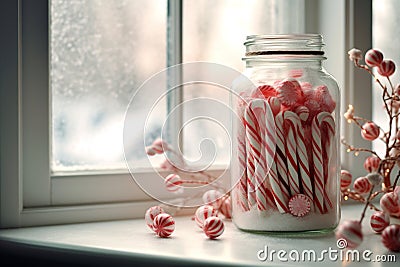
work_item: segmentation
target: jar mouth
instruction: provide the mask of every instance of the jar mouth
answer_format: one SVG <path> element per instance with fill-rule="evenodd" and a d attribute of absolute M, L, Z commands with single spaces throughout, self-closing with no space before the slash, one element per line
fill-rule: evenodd
<path fill-rule="evenodd" d="M 322 35 L 318 34 L 275 34 L 271 35 L 248 35 L 244 44 L 246 47 L 246 57 L 259 56 L 280 55 L 319 56 L 323 56 L 325 52 L 321 49 L 324 45 Z"/>

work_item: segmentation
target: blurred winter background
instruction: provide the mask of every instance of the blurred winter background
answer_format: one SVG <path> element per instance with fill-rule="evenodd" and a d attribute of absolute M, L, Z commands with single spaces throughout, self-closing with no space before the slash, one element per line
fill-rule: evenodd
<path fill-rule="evenodd" d="M 392 81 L 395 86 L 400 83 L 400 29 L 399 27 L 400 23 L 400 17 L 399 13 L 400 7 L 400 0 L 373 0 L 373 47 L 379 49 L 384 53 L 384 57 L 395 61 L 396 65 L 396 70 L 395 74 L 391 76 Z M 388 127 L 387 128 L 388 121 L 381 97 L 381 88 L 375 83 L 373 83 L 374 87 L 373 94 L 373 115 L 372 119 L 387 131 Z M 380 155 L 383 155 L 386 150 L 384 144 L 378 141 L 373 142 L 374 149 L 378 151 Z M 386 79 L 381 80 L 386 83 Z"/>
<path fill-rule="evenodd" d="M 124 115 L 131 97 L 144 81 L 166 67 L 167 0 L 51 0 L 50 5 L 50 67 L 52 110 L 52 172 L 65 171 L 124 169 L 123 141 Z M 296 1 L 284 0 L 251 0 L 247 1 L 231 0 L 203 0 L 193 1 L 185 0 L 183 10 L 183 62 L 204 61 L 220 63 L 241 71 L 243 67 L 242 57 L 244 53 L 243 41 L 248 34 L 296 32 L 303 32 L 304 18 L 300 17 L 303 0 Z M 211 120 L 195 121 L 186 125 L 183 151 L 188 158 L 198 158 L 200 153 L 199 145 L 204 138 L 212 139 L 216 148 L 215 164 L 229 164 L 229 141 L 220 125 L 228 125 L 229 113 L 215 110 L 215 116 L 220 123 L 216 123 Z M 145 136 L 145 140 L 141 140 L 132 134 L 128 153 L 135 158 L 137 167 L 146 167 L 144 144 L 148 145 L 159 136 L 167 113 L 166 100 L 158 102 L 157 114 L 152 114 Z M 194 88 L 189 86 L 184 92 L 184 99 L 189 101 L 201 97 L 210 97 L 228 104 L 228 95 L 225 90 L 217 90 L 206 86 Z M 184 109 L 184 119 L 188 120 L 206 108 L 200 101 Z M 160 86 L 147 93 L 162 96 L 167 88 Z M 138 123 L 147 116 L 138 104 L 137 109 Z M 143 125 L 139 124 L 132 126 L 138 133 L 143 130 Z M 148 100 L 144 98 L 138 102 Z M 203 152 L 207 153 L 207 147 Z"/>

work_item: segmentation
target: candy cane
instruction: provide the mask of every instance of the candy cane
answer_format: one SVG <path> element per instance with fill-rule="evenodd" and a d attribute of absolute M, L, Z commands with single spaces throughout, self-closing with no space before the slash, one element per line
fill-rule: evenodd
<path fill-rule="evenodd" d="M 304 131 L 302 125 L 301 120 L 297 114 L 293 112 L 289 111 L 284 111 L 281 116 L 284 117 L 279 119 L 280 127 L 284 128 L 284 122 L 288 122 L 289 126 L 287 130 L 286 147 L 288 163 L 288 177 L 292 194 L 296 194 L 303 193 L 312 199 L 313 195 L 311 177 L 309 169 L 309 165 L 307 150 L 305 144 L 305 140 Z"/>
<path fill-rule="evenodd" d="M 262 99 L 255 99 L 250 104 L 250 106 L 258 117 L 258 122 L 260 131 L 261 143 L 260 160 L 256 162 L 255 176 L 256 178 L 256 190 L 257 200 L 259 201 L 258 206 L 259 210 L 266 210 L 264 209 L 275 207 L 275 200 L 269 183 L 268 176 L 271 172 L 270 166 L 272 165 L 275 152 L 275 125 L 272 108 L 269 102 Z"/>
<path fill-rule="evenodd" d="M 281 112 L 275 117 L 276 129 L 276 148 L 273 163 L 271 166 L 270 175 L 270 183 L 274 193 L 275 201 L 279 211 L 282 213 L 289 212 L 288 202 L 290 197 L 290 191 L 289 182 L 287 174 L 287 162 L 285 144 L 285 137 L 283 125 L 284 123 L 283 112 Z M 270 158 L 273 155 L 267 154 Z M 267 157 L 267 161 L 272 159 Z"/>
<path fill-rule="evenodd" d="M 265 158 L 265 154 L 262 149 L 265 129 L 265 120 L 269 114 L 272 114 L 268 104 L 264 99 L 254 99 L 249 104 L 245 111 L 244 117 L 246 125 L 246 140 L 249 145 L 249 151 L 248 158 L 250 158 L 250 164 L 248 167 L 249 173 L 253 176 L 248 180 L 249 188 L 248 189 L 255 191 L 255 199 L 257 204 L 258 210 L 262 211 L 271 206 L 268 200 L 266 188 L 264 186 L 264 181 L 268 172 L 266 165 Z M 254 173 L 253 171 L 254 166 Z"/>
<path fill-rule="evenodd" d="M 246 143 L 247 165 L 247 189 L 249 208 L 255 205 L 257 202 L 255 190 L 255 175 L 256 161 L 260 159 L 261 153 L 260 154 L 261 147 L 261 139 L 260 132 L 256 117 L 253 111 L 249 104 L 244 113 L 244 118 L 246 138 Z"/>
<path fill-rule="evenodd" d="M 328 162 L 324 162 L 324 155 L 326 152 L 329 158 L 330 154 L 331 148 L 333 145 L 333 139 L 335 131 L 335 125 L 333 117 L 327 112 L 320 112 L 314 119 L 312 123 L 312 145 L 313 155 L 314 175 L 314 179 L 315 193 L 314 202 L 318 209 L 322 213 L 326 213 L 326 207 L 324 207 L 324 198 L 332 209 L 332 204 L 325 192 L 325 185 L 327 181 L 329 168 L 328 170 L 329 159 L 328 158 Z M 321 128 L 322 124 L 327 125 L 327 133 L 326 140 L 322 143 L 321 134 Z"/>
<path fill-rule="evenodd" d="M 246 149 L 245 132 L 244 127 L 240 126 L 237 127 L 241 127 L 238 131 L 238 151 L 239 171 L 240 179 L 238 184 L 237 185 L 237 193 L 238 191 L 237 200 L 239 205 L 242 210 L 243 211 L 247 211 L 249 210 L 247 194 L 247 162 Z"/>

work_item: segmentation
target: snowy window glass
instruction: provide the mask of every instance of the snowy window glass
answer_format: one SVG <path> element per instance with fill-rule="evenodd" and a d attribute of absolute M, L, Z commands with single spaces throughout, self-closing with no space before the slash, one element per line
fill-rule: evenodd
<path fill-rule="evenodd" d="M 166 67 L 167 1 L 157 0 L 51 0 L 50 5 L 50 70 L 52 109 L 52 171 L 72 171 L 117 169 L 125 167 L 122 144 L 124 115 L 129 101 L 133 94 L 145 80 Z M 242 57 L 244 52 L 243 42 L 248 34 L 287 33 L 304 33 L 304 1 L 252 0 L 248 1 L 230 0 L 213 1 L 209 0 L 183 1 L 183 62 L 204 61 L 220 63 L 241 71 L 243 67 Z M 190 157 L 197 157 L 199 152 L 198 147 L 192 146 L 205 138 L 212 138 L 217 146 L 217 151 L 226 151 L 218 155 L 216 163 L 227 164 L 229 155 L 229 142 L 220 136 L 227 135 L 209 122 L 197 122 L 184 130 L 183 151 Z M 140 167 L 145 157 L 143 141 L 148 145 L 156 138 L 168 111 L 165 106 L 165 114 L 154 121 L 144 140 L 136 140 L 133 135 L 130 153 L 135 155 L 136 165 Z M 209 88 L 184 91 L 184 101 L 200 96 L 212 97 L 223 102 L 228 103 L 228 95 L 226 91 L 216 91 Z M 184 111 L 183 117 L 190 118 L 203 107 L 192 106 Z M 217 120 L 225 121 L 229 120 L 229 114 L 217 114 Z M 164 88 L 160 87 L 149 93 L 162 95 Z M 143 131 L 143 125 L 137 125 L 137 131 Z M 138 116 L 142 115 L 138 106 Z"/>
<path fill-rule="evenodd" d="M 122 135 L 124 115 L 132 94 L 148 77 L 165 68 L 166 56 L 166 1 L 154 0 L 139 1 L 121 0 L 52 0 L 50 20 L 51 62 L 52 119 L 52 150 L 53 154 L 52 167 L 53 171 L 100 169 L 117 169 L 125 167 L 123 155 Z M 137 154 L 138 160 L 146 155 L 138 149 Z M 142 148 L 143 140 L 136 140 L 138 148 Z M 162 88 L 158 88 L 159 92 L 152 92 L 161 94 Z M 158 123 L 162 123 L 161 117 Z"/>
<path fill-rule="evenodd" d="M 391 76 L 392 83 L 395 85 L 400 83 L 399 67 L 400 61 L 400 51 L 399 47 L 400 39 L 400 18 L 399 14 L 400 6 L 400 1 L 396 0 L 373 0 L 373 47 L 377 48 L 383 52 L 385 58 L 394 60 L 397 65 L 397 69 L 394 75 Z M 388 118 L 383 105 L 381 93 L 382 91 L 380 87 L 373 81 L 373 120 L 387 131 Z M 385 150 L 384 144 L 378 141 L 374 141 L 374 148 L 379 152 L 380 156 Z M 387 84 L 387 79 L 382 79 L 383 82 Z"/>

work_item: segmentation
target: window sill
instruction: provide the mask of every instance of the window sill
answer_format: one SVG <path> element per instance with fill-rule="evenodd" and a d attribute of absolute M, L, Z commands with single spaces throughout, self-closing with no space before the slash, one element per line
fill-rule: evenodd
<path fill-rule="evenodd" d="M 299 237 L 284 237 L 253 234 L 240 231 L 229 221 L 225 222 L 225 233 L 217 240 L 208 240 L 189 217 L 176 217 L 176 229 L 171 238 L 165 239 L 158 238 L 147 229 L 143 219 L 77 224 L 0 230 L 0 248 L 2 259 L 10 259 L 14 262 L 31 264 L 37 262 L 41 264 L 51 262 L 52 264 L 88 266 L 92 265 L 103 266 L 151 265 L 163 265 L 220 266 L 225 265 L 242 266 L 265 265 L 271 264 L 271 262 L 262 262 L 257 259 L 257 252 L 267 246 L 271 249 L 278 250 L 283 249 L 289 251 L 295 248 L 301 251 L 307 249 L 314 249 L 318 253 L 325 249 L 337 249 L 336 240 L 333 234 L 323 236 Z M 368 249 L 372 251 L 373 255 L 395 255 L 399 260 L 400 253 L 392 253 L 387 251 L 380 241 L 380 235 L 374 234 L 368 225 L 368 218 L 364 222 L 364 241 L 358 249 L 361 252 Z M 347 205 L 343 207 L 342 214 L 343 219 L 356 218 L 361 214 L 362 205 Z M 379 262 L 361 262 L 362 265 L 379 266 Z M 327 263 L 342 267 L 342 261 L 332 262 L 327 258 Z M 283 263 L 275 259 L 272 263 L 283 265 L 294 262 Z M 310 264 L 318 265 L 321 263 L 314 262 Z M 387 266 L 396 266 L 394 262 Z M 367 218 L 372 213 L 368 211 Z"/>

